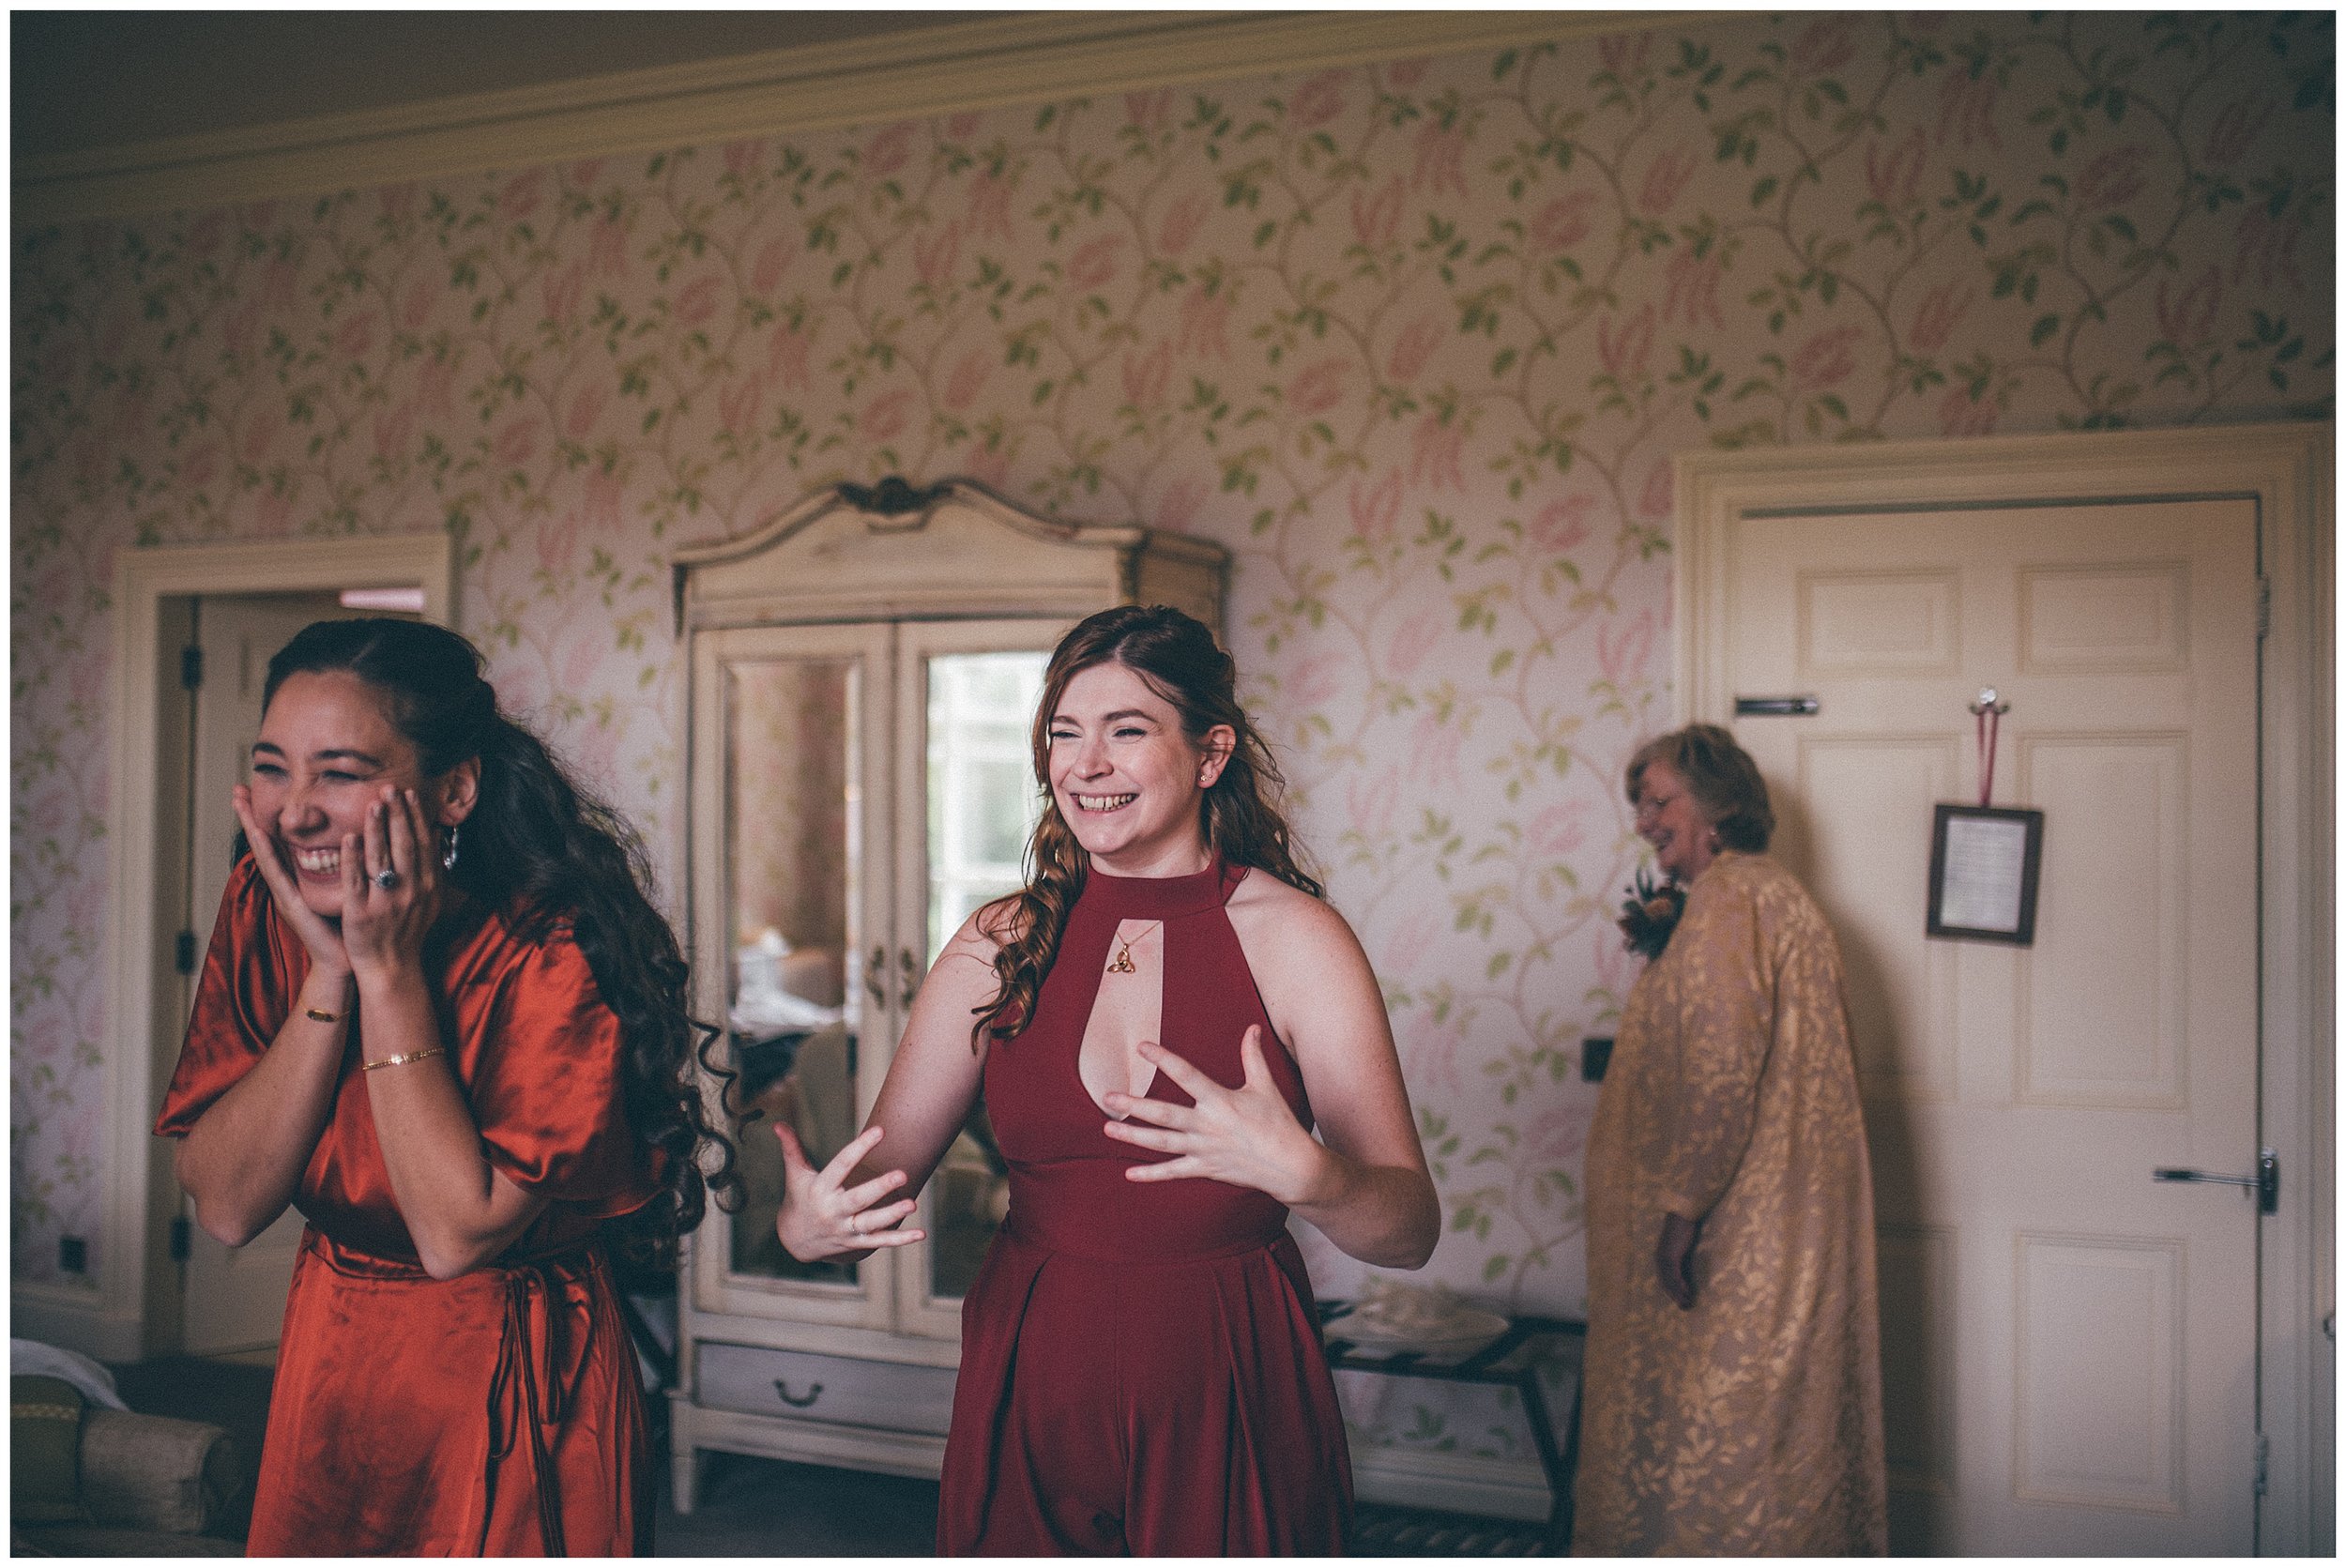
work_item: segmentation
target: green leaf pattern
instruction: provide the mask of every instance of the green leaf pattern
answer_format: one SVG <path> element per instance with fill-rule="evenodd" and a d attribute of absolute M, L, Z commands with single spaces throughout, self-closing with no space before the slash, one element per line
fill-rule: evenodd
<path fill-rule="evenodd" d="M 1298 826 L 1381 975 L 1449 1222 L 1435 1276 L 1527 1309 L 1579 1305 L 1579 1156 L 1595 1089 L 1577 1081 L 1578 1039 L 1607 1032 L 1632 974 L 1609 914 L 1642 856 L 1617 783 L 1627 752 L 1668 721 L 1671 454 L 1698 448 L 2328 415 L 2331 396 L 2333 24 L 2325 15 L 1843 14 L 1721 19 L 1463 55 L 1123 94 L 14 235 L 12 312 L 11 1176 L 17 1278 L 51 1278 L 59 1233 L 101 1234 L 102 1052 L 114 1047 L 103 925 L 111 560 L 123 547 L 447 528 L 461 541 L 465 629 L 492 651 L 498 688 L 640 824 L 672 886 L 679 861 L 682 665 L 669 622 L 667 558 L 677 543 L 744 532 L 816 484 L 967 474 L 1057 514 L 1210 534 L 1236 554 L 1228 628 L 1251 703 L 1284 753 Z M 1497 1451 L 1483 1423 L 1391 1407 L 1378 1438 Z M 1322 1286 L 1347 1289 L 1360 1271 L 1318 1247 Z"/>

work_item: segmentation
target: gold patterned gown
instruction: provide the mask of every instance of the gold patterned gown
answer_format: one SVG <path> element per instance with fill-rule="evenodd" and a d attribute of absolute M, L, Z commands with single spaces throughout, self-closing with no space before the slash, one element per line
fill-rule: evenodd
<path fill-rule="evenodd" d="M 1584 1192 L 1590 1298 L 1582 1438 L 1576 1495 L 1575 1551 L 1589 1555 L 1800 1555 L 1884 1553 L 1887 1542 L 1872 1195 L 1837 942 L 1813 900 L 1791 875 L 1765 857 L 1723 851 L 1693 884 L 1677 932 L 1632 987 L 1587 1146 Z M 1682 1312 L 1661 1291 L 1653 1256 L 1665 1211 L 1699 1220 L 1695 1308 Z"/>

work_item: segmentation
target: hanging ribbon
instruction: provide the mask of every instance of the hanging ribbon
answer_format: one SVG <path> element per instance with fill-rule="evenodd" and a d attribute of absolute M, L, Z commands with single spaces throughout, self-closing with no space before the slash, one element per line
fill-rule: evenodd
<path fill-rule="evenodd" d="M 1980 791 L 1979 805 L 1983 810 L 1990 806 L 1994 769 L 2001 717 L 2010 710 L 2010 704 L 1998 701 L 1997 689 L 1990 687 L 1982 689 L 1978 700 L 1967 707 L 1975 719 L 1977 742 L 1980 757 L 1979 785 Z"/>

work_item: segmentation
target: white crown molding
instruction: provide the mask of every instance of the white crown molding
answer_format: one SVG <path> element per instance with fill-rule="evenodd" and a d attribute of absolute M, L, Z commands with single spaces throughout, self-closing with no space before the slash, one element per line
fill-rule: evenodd
<path fill-rule="evenodd" d="M 11 224 L 21 228 L 94 218 L 147 214 L 697 145 L 1074 97 L 1575 38 L 1690 20 L 1700 14 L 1610 11 L 1043 12 L 920 29 L 890 38 L 860 38 L 255 127 L 15 160 Z"/>

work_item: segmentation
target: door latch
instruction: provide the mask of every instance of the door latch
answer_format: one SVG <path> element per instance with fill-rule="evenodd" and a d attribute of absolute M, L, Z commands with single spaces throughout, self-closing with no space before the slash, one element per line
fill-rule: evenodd
<path fill-rule="evenodd" d="M 1812 695 L 1790 695 L 1787 696 L 1757 697 L 1738 696 L 1735 701 L 1735 712 L 1738 717 L 1758 716 L 1815 716 L 1820 710 L 1820 700 Z"/>
<path fill-rule="evenodd" d="M 2261 1213 L 2271 1214 L 2277 1212 L 2279 1176 L 2277 1155 L 2271 1148 L 2261 1149 L 2256 1174 L 2249 1176 L 2228 1175 L 2179 1167 L 2156 1167 L 2152 1179 L 2161 1182 L 2194 1182 L 2234 1185 L 2254 1192 Z"/>

